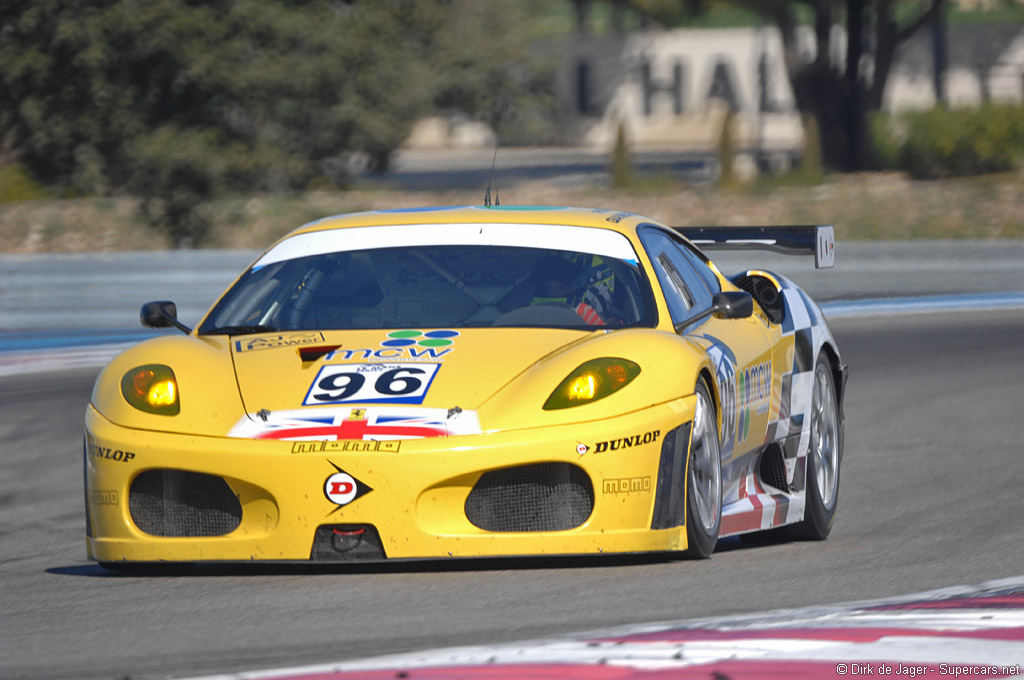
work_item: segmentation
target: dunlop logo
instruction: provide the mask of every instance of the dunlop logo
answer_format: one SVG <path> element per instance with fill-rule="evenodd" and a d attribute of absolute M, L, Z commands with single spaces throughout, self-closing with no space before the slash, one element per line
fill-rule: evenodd
<path fill-rule="evenodd" d="M 595 446 L 595 453 L 601 453 L 607 451 L 613 451 L 652 443 L 657 441 L 660 435 L 660 429 L 645 433 L 606 441 L 597 442 Z"/>

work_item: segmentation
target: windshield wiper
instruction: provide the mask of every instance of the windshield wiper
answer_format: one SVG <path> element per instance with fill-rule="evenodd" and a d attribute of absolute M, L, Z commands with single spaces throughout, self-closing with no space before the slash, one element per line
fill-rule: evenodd
<path fill-rule="evenodd" d="M 218 327 L 203 333 L 205 335 L 227 335 L 231 336 L 272 332 L 280 332 L 282 329 L 269 325 L 260 325 L 233 325 Z"/>

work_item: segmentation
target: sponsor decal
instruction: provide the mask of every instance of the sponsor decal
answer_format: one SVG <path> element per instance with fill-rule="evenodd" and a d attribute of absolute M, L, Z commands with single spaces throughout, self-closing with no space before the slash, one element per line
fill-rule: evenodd
<path fill-rule="evenodd" d="M 355 402 L 364 403 L 388 403 L 421 404 L 441 364 L 436 363 L 368 363 L 363 364 L 328 365 L 321 368 L 303 402 L 304 406 Z"/>
<path fill-rule="evenodd" d="M 295 441 L 292 446 L 291 453 L 324 453 L 347 452 L 396 452 L 400 450 L 401 442 L 397 440 L 385 441 L 339 440 L 333 441 Z"/>
<path fill-rule="evenodd" d="M 118 492 L 115 490 L 94 490 L 89 492 L 89 500 L 92 505 L 118 505 Z"/>
<path fill-rule="evenodd" d="M 385 446 L 369 449 L 356 447 L 362 441 L 393 440 L 445 436 L 449 434 L 441 411 L 427 409 L 423 412 L 397 413 L 375 412 L 370 418 L 363 409 L 354 409 L 364 416 L 352 419 L 351 412 L 328 411 L 290 412 L 275 414 L 276 418 L 255 432 L 237 432 L 234 436 L 247 436 L 260 439 L 297 440 L 327 440 L 312 442 L 322 445 L 321 451 L 340 450 L 369 450 L 390 451 Z M 351 444 L 352 448 L 346 448 L 341 440 L 357 440 Z M 301 452 L 293 446 L 293 453 Z"/>
<path fill-rule="evenodd" d="M 576 452 L 580 455 L 584 455 L 589 450 L 588 446 L 582 443 L 579 443 L 576 448 Z"/>
<path fill-rule="evenodd" d="M 737 389 L 741 407 L 739 413 L 739 422 L 737 426 L 737 438 L 741 441 L 746 440 L 748 435 L 752 417 L 751 410 L 758 414 L 762 414 L 768 411 L 770 403 L 771 389 L 771 361 L 769 360 L 746 368 L 737 374 Z"/>
<path fill-rule="evenodd" d="M 708 350 L 708 355 L 715 366 L 716 372 L 715 378 L 718 386 L 721 401 L 722 415 L 722 426 L 720 447 L 722 459 L 728 459 L 732 453 L 737 437 L 737 403 L 738 399 L 736 369 L 737 362 L 734 354 L 722 341 L 709 335 L 703 335 L 704 339 L 712 343 Z"/>
<path fill-rule="evenodd" d="M 421 347 L 448 347 L 454 344 L 454 338 L 460 335 L 459 331 L 451 330 L 440 330 L 425 332 L 417 330 L 401 330 L 388 333 L 386 340 L 381 342 L 382 347 L 405 347 L 415 345 Z"/>
<path fill-rule="evenodd" d="M 772 385 L 772 365 L 770 359 L 739 370 L 734 353 L 721 341 L 709 335 L 702 336 L 711 343 L 708 353 L 716 368 L 716 379 L 721 397 L 722 413 L 721 451 L 723 459 L 730 457 L 735 445 L 748 438 L 753 413 L 762 414 L 769 410 Z"/>
<path fill-rule="evenodd" d="M 104 459 L 127 463 L 136 457 L 136 453 L 123 450 L 116 450 L 111 448 L 100 446 L 90 439 L 87 444 L 87 452 L 89 457 L 95 459 Z"/>
<path fill-rule="evenodd" d="M 354 477 L 332 462 L 328 461 L 335 468 L 336 472 L 328 476 L 324 483 L 324 494 L 328 500 L 338 506 L 329 515 L 335 512 L 373 490 L 373 489 Z"/>
<path fill-rule="evenodd" d="M 329 500 L 338 505 L 345 505 L 354 500 L 356 492 L 356 484 L 355 479 L 346 473 L 342 472 L 332 474 L 326 481 L 325 486 L 325 494 Z"/>
<path fill-rule="evenodd" d="M 602 487 L 604 495 L 616 495 L 646 493 L 650 493 L 652 486 L 651 476 L 641 476 L 639 477 L 617 478 L 606 478 L 602 480 Z"/>
<path fill-rule="evenodd" d="M 612 451 L 653 443 L 657 441 L 660 434 L 660 429 L 645 433 L 606 441 L 596 442 L 594 449 L 594 453 L 601 453 L 605 451 Z"/>
<path fill-rule="evenodd" d="M 235 341 L 235 352 L 245 352 L 312 344 L 325 341 L 321 332 L 291 332 L 289 333 L 267 334 Z"/>
<path fill-rule="evenodd" d="M 325 355 L 325 361 L 341 361 L 346 362 L 355 360 L 370 361 L 435 361 L 440 360 L 454 350 L 455 339 L 460 335 L 459 331 L 447 329 L 424 331 L 410 329 L 389 332 L 378 348 L 337 349 Z"/>
<path fill-rule="evenodd" d="M 226 435 L 230 437 L 286 441 L 300 441 L 322 445 L 320 449 L 296 447 L 294 453 L 325 451 L 398 451 L 398 446 L 367 447 L 357 443 L 433 437 L 479 434 L 481 429 L 475 412 L 459 409 L 450 416 L 448 409 L 401 405 L 397 406 L 350 407 L 338 406 L 304 407 L 266 413 L 266 420 L 253 413 L 242 416 Z M 356 443 L 344 444 L 343 440 L 355 440 Z"/>

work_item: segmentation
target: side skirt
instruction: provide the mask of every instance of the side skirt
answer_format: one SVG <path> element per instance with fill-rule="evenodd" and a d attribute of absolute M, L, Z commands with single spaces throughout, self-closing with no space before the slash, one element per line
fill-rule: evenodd
<path fill-rule="evenodd" d="M 723 506 L 723 513 L 720 536 L 724 537 L 773 528 L 801 521 L 804 515 L 805 500 L 803 480 L 805 476 L 806 458 L 802 457 L 795 460 L 793 480 L 801 481 L 790 486 L 798 487 L 789 492 L 768 485 L 763 482 L 759 473 L 761 458 L 773 454 L 770 447 L 752 463 L 745 466 L 741 472 L 738 499 Z"/>

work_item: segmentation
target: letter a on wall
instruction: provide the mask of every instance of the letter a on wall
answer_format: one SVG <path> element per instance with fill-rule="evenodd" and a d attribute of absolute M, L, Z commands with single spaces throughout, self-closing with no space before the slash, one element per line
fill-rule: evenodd
<path fill-rule="evenodd" d="M 714 98 L 722 99 L 726 102 L 731 112 L 738 112 L 741 108 L 739 103 L 733 75 L 728 63 L 720 57 L 715 64 L 710 85 L 707 96 L 708 101 Z"/>

